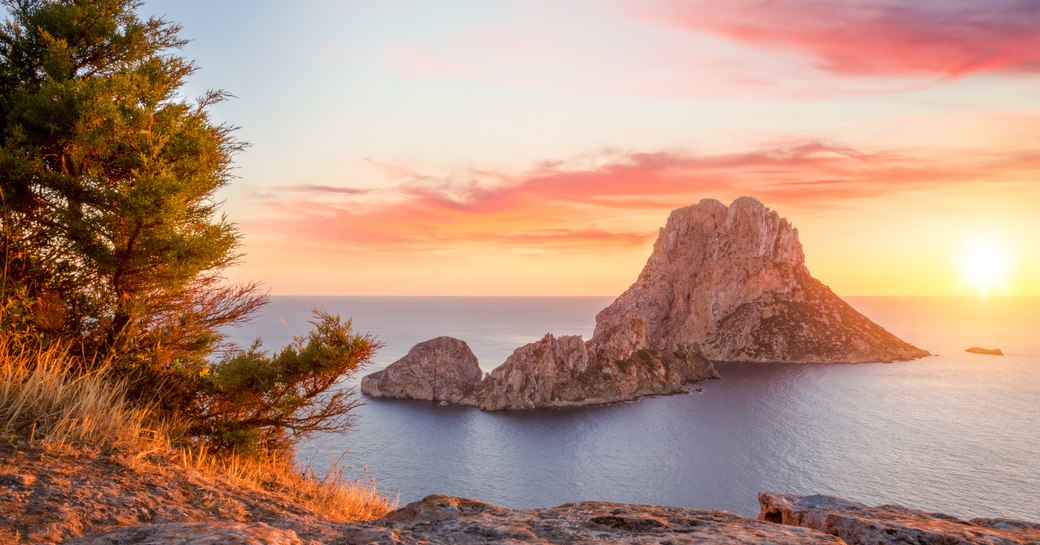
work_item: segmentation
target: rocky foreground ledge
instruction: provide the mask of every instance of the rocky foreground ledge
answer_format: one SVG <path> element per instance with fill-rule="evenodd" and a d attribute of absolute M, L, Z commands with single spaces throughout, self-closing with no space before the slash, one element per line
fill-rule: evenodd
<path fill-rule="evenodd" d="M 726 512 L 675 507 L 586 502 L 536 509 L 508 509 L 468 499 L 437 495 L 427 497 L 369 522 L 341 523 L 294 503 L 276 490 L 254 489 L 206 476 L 175 464 L 159 466 L 107 452 L 59 452 L 11 450 L 0 443 L 0 544 L 5 545 L 380 545 L 587 544 L 797 544 L 1040 545 L 1040 524 L 1006 519 L 961 519 L 898 506 L 872 507 L 833 497 L 760 493 L 761 512 L 758 520 Z"/>
<path fill-rule="evenodd" d="M 438 545 L 529 544 L 594 545 L 612 543 L 647 544 L 801 544 L 1040 545 L 1040 524 L 1003 519 L 962 519 L 896 506 L 872 507 L 832 497 L 760 493 L 761 514 L 757 520 L 727 512 L 674 507 L 586 502 L 536 509 L 508 509 L 468 499 L 437 495 L 417 501 L 370 522 L 339 523 L 297 504 L 276 490 L 254 489 L 204 475 L 175 464 L 158 466 L 112 453 L 23 451 L 6 448 L 0 441 L 0 545 L 288 545 Z"/>
<path fill-rule="evenodd" d="M 799 496 L 764 493 L 759 496 L 763 515 L 757 520 L 725 512 L 672 507 L 590 502 L 573 503 L 545 509 L 511 510 L 468 499 L 435 495 L 419 500 L 368 524 L 328 527 L 320 539 L 302 538 L 293 530 L 260 524 L 245 524 L 232 522 L 159 524 L 141 525 L 71 542 L 76 545 L 201 545 L 205 544 L 250 545 L 405 545 L 562 544 L 573 545 L 624 544 L 807 545 L 821 544 L 872 545 L 906 544 L 929 545 L 1019 545 L 1040 543 L 1040 524 L 1002 519 L 976 519 L 968 521 L 896 506 L 871 507 L 828 496 Z"/>

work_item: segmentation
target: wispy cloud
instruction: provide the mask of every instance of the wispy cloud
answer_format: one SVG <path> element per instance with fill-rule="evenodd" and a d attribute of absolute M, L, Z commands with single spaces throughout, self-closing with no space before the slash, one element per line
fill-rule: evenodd
<path fill-rule="evenodd" d="M 529 172 L 514 174 L 490 170 L 471 170 L 463 176 L 417 176 L 411 168 L 382 165 L 392 171 L 412 173 L 408 178 L 393 187 L 333 200 L 325 197 L 320 185 L 318 191 L 301 191 L 299 198 L 269 202 L 271 217 L 260 228 L 306 244 L 379 250 L 439 250 L 474 244 L 514 248 L 594 251 L 598 249 L 635 247 L 651 241 L 661 217 L 669 210 L 710 196 L 726 200 L 745 194 L 756 196 L 772 207 L 781 209 L 844 206 L 855 200 L 974 182 L 1019 181 L 1037 169 L 1036 153 L 1024 152 L 957 162 L 929 160 L 898 152 L 867 152 L 831 143 L 811 140 L 774 145 L 741 153 L 704 155 L 665 151 L 652 153 L 607 151 L 593 160 L 540 162 Z M 656 224 L 632 219 L 657 217 Z"/>
<path fill-rule="evenodd" d="M 345 187 L 328 185 L 310 184 L 300 184 L 296 185 L 278 186 L 273 189 L 283 192 L 298 193 L 323 194 L 354 195 L 360 195 L 368 193 L 368 189 Z"/>
<path fill-rule="evenodd" d="M 825 0 L 730 0 L 723 2 L 704 2 L 692 0 L 671 2 L 653 9 L 652 14 L 658 19 L 698 31 L 714 33 L 760 48 L 777 48 L 809 55 L 819 69 L 832 73 L 875 76 L 931 75 L 954 78 L 981 72 L 1040 73 L 1040 3 L 1033 0 L 925 0 L 910 2 L 899 0 L 869 0 L 833 2 Z"/>

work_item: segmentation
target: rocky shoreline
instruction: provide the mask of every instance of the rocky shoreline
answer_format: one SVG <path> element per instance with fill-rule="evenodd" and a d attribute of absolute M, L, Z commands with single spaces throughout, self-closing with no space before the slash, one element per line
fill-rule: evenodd
<path fill-rule="evenodd" d="M 887 362 L 925 357 L 929 353 L 906 343 L 859 313 L 809 273 L 795 227 L 752 197 L 741 197 L 728 206 L 711 199 L 673 211 L 659 234 L 652 253 L 636 282 L 598 315 L 592 339 L 548 334 L 540 340 L 517 348 L 505 362 L 482 378 L 477 359 L 464 341 L 443 336 L 415 345 L 404 358 L 362 379 L 361 393 L 372 398 L 416 399 L 477 407 L 491 411 L 603 404 L 683 391 L 685 384 L 719 377 L 711 361 L 803 363 L 842 362 Z"/>

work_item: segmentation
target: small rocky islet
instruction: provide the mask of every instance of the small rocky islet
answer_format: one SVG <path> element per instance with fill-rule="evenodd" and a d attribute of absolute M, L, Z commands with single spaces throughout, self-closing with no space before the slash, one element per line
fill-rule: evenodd
<path fill-rule="evenodd" d="M 660 231 L 652 253 L 635 283 L 598 315 L 592 339 L 548 334 L 541 340 L 517 348 L 505 362 L 483 378 L 476 358 L 463 340 L 441 337 L 417 344 L 401 360 L 362 378 L 361 393 L 374 398 L 415 399 L 478 407 L 489 411 L 603 404 L 647 396 L 680 393 L 688 383 L 719 377 L 711 361 L 801 363 L 846 362 L 887 362 L 925 357 L 929 353 L 906 343 L 862 315 L 809 273 L 796 228 L 753 197 L 739 197 L 729 206 L 711 199 L 673 211 Z"/>
<path fill-rule="evenodd" d="M 993 355 L 1002 356 L 1004 355 L 1003 351 L 999 348 L 986 348 L 975 346 L 966 349 L 965 352 L 970 353 L 984 355 Z"/>

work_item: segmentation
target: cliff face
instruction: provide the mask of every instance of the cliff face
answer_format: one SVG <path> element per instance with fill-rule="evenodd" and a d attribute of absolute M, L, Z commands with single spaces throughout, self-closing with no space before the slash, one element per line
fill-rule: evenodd
<path fill-rule="evenodd" d="M 710 361 L 810 363 L 815 362 L 859 362 L 905 360 L 924 356 L 928 353 L 900 340 L 852 308 L 809 273 L 795 227 L 752 197 L 741 197 L 728 206 L 711 199 L 672 212 L 654 245 L 654 250 L 635 283 L 596 317 L 596 328 L 589 342 L 573 336 L 556 338 L 551 335 L 519 348 L 481 383 L 475 358 L 462 341 L 451 340 L 428 346 L 381 371 L 365 377 L 361 387 L 365 395 L 446 401 L 496 410 L 600 404 L 681 391 L 685 383 L 718 377 Z M 437 371 L 453 378 L 433 388 L 420 382 L 433 380 Z"/>
<path fill-rule="evenodd" d="M 809 274 L 795 227 L 752 197 L 740 197 L 728 207 L 713 199 L 673 211 L 661 231 L 648 261 L 634 285 L 597 315 L 595 331 L 588 350 L 598 358 L 623 360 L 640 351 L 649 351 L 670 362 L 680 354 L 701 354 L 711 361 L 784 362 L 856 362 L 906 360 L 928 354 L 904 342 L 864 317 Z"/>

